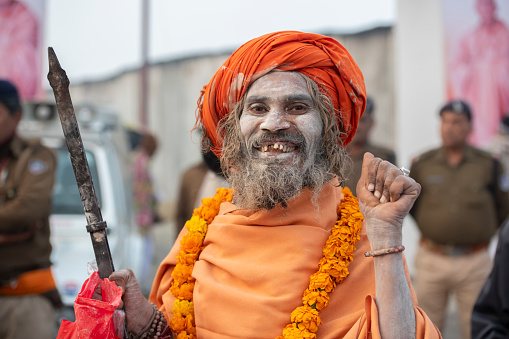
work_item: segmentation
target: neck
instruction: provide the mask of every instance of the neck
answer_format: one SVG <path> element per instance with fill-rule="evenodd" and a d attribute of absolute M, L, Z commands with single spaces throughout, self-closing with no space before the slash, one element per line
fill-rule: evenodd
<path fill-rule="evenodd" d="M 496 17 L 490 17 L 492 18 L 482 21 L 481 25 L 486 28 L 490 29 L 496 26 L 497 26 L 498 21 Z"/>
<path fill-rule="evenodd" d="M 466 144 L 461 144 L 463 145 L 445 147 L 445 150 L 448 163 L 452 166 L 456 166 L 460 163 L 463 158 L 466 146 Z"/>

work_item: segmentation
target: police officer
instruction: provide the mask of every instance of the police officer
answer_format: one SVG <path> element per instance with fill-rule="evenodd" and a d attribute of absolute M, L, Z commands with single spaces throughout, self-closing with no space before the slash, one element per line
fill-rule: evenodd
<path fill-rule="evenodd" d="M 0 262 L 0 338 L 54 338 L 56 321 L 54 308 L 60 301 L 50 267 L 50 232 L 48 219 L 51 209 L 51 200 L 56 164 L 56 158 L 51 150 L 43 146 L 37 141 L 24 140 L 16 135 L 16 129 L 22 114 L 17 89 L 8 81 L 0 80 Z"/>
<path fill-rule="evenodd" d="M 467 139 L 472 130 L 472 115 L 469 105 L 462 101 L 451 101 L 440 109 L 442 146 L 423 154 L 414 161 L 411 170 L 411 176 L 422 185 L 422 191 L 411 212 L 417 223 L 422 235 L 416 257 L 415 267 L 416 273 L 415 287 L 420 306 L 441 330 L 443 327 L 448 297 L 451 292 L 456 295 L 462 330 L 462 338 L 470 338 L 470 318 L 475 301 L 491 269 L 492 265 L 488 250 L 490 240 L 509 213 L 509 199 L 503 178 L 503 169 L 500 162 L 487 153 L 468 145 Z"/>
<path fill-rule="evenodd" d="M 375 123 L 374 116 L 375 107 L 373 99 L 368 96 L 366 102 L 366 107 L 364 113 L 359 121 L 357 130 L 351 142 L 345 147 L 352 160 L 353 164 L 352 171 L 348 175 L 346 186 L 350 188 L 353 194 L 356 195 L 356 186 L 361 176 L 364 153 L 369 152 L 375 156 L 388 161 L 394 164 L 396 163 L 396 157 L 394 151 L 371 143 L 369 139 L 372 128 Z"/>

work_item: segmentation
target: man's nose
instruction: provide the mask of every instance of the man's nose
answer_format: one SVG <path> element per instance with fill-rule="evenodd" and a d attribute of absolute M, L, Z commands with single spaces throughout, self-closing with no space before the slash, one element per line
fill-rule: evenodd
<path fill-rule="evenodd" d="M 278 110 L 270 110 L 265 117 L 260 127 L 263 130 L 274 132 L 290 128 L 290 123 L 287 118 L 287 114 Z"/>

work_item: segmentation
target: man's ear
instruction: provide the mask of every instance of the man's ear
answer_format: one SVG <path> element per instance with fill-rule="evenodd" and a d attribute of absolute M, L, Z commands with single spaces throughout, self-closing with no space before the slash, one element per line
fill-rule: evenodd
<path fill-rule="evenodd" d="M 12 116 L 16 124 L 17 125 L 20 121 L 22 117 L 22 112 L 19 108 L 18 110 L 16 110 Z"/>

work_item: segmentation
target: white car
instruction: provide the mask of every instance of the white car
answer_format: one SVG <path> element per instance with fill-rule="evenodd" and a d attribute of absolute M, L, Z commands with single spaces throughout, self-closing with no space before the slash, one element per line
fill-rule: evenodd
<path fill-rule="evenodd" d="M 87 223 L 60 123 L 54 104 L 26 102 L 23 112 L 24 116 L 18 129 L 21 136 L 29 138 L 40 138 L 42 143 L 54 150 L 58 160 L 53 196 L 53 207 L 50 219 L 52 251 L 52 268 L 64 306 L 71 307 L 84 281 L 88 278 L 87 263 L 95 259 L 91 240 L 86 228 Z M 136 272 L 140 272 L 141 254 L 141 238 L 134 222 L 128 140 L 126 131 L 120 124 L 114 113 L 102 111 L 98 107 L 86 106 L 76 108 L 81 135 L 98 200 L 100 205 L 103 219 L 107 224 L 108 239 L 115 269 L 129 268 Z M 69 319 L 68 313 L 64 318 Z"/>

